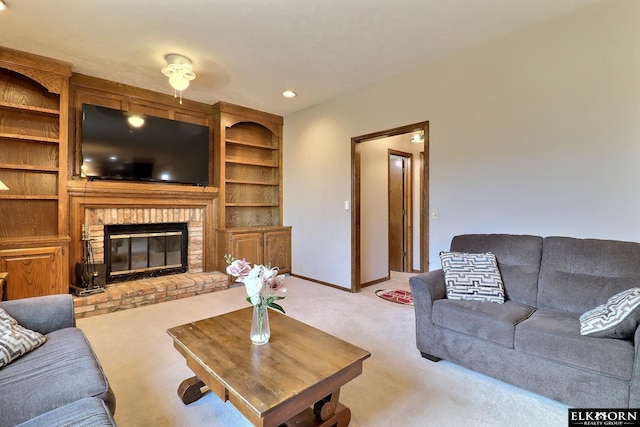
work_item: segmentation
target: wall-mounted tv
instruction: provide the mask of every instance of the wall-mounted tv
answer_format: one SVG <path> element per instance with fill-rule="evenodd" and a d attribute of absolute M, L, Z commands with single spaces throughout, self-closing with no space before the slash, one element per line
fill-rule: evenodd
<path fill-rule="evenodd" d="M 82 175 L 90 178 L 138 181 L 150 181 L 180 183 L 207 186 L 209 182 L 209 128 L 205 126 L 86 104 L 83 104 L 81 129 Z"/>

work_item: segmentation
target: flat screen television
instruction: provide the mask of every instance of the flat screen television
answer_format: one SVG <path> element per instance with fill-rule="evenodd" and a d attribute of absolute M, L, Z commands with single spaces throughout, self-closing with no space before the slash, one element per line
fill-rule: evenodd
<path fill-rule="evenodd" d="M 87 104 L 83 104 L 81 129 L 82 175 L 91 179 L 106 179 L 136 181 L 167 182 L 205 186 L 209 184 L 209 128 L 205 126 Z"/>

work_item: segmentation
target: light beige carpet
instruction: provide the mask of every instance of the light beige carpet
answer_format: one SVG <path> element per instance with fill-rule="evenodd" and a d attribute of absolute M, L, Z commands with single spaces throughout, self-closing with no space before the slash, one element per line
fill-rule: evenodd
<path fill-rule="evenodd" d="M 364 373 L 341 389 L 340 400 L 352 410 L 351 426 L 469 426 L 540 427 L 567 426 L 567 407 L 555 402 L 465 369 L 445 361 L 434 363 L 422 358 L 415 346 L 414 307 L 388 302 L 374 295 L 377 289 L 409 289 L 408 282 L 403 277 L 366 288 L 357 295 L 292 277 L 288 277 L 286 298 L 282 304 L 290 316 L 355 344 L 371 352 L 372 357 L 364 361 Z M 174 348 L 166 330 L 171 327 L 234 310 L 246 307 L 244 287 L 237 286 L 225 291 L 78 320 L 78 326 L 84 330 L 100 360 L 117 397 L 116 421 L 119 426 L 195 426 L 242 427 L 250 425 L 231 404 L 222 402 L 212 392 L 186 407 L 177 396 L 177 388 L 182 380 L 192 375 L 183 358 Z"/>

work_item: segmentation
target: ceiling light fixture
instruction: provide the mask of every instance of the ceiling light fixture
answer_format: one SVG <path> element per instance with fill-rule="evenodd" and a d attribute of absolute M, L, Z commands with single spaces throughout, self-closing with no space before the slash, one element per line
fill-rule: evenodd
<path fill-rule="evenodd" d="M 410 140 L 413 143 L 424 143 L 425 141 L 425 135 L 424 130 L 419 130 L 421 131 L 416 131 L 411 133 Z"/>
<path fill-rule="evenodd" d="M 7 9 L 8 7 L 5 2 L 4 0 L 0 0 L 0 11 Z"/>
<path fill-rule="evenodd" d="M 0 179 L 0 191 L 5 191 L 9 190 L 9 189 Z"/>
<path fill-rule="evenodd" d="M 297 93 L 291 90 L 285 90 L 282 95 L 287 98 L 291 98 L 296 97 Z"/>
<path fill-rule="evenodd" d="M 180 96 L 180 104 L 182 104 L 182 91 L 188 88 L 191 80 L 196 79 L 196 74 L 193 70 L 192 64 L 190 59 L 178 54 L 168 54 L 165 58 L 167 62 L 167 65 L 161 69 L 162 73 L 169 78 L 169 83 L 174 89 L 174 97 L 178 97 L 178 92 Z"/>

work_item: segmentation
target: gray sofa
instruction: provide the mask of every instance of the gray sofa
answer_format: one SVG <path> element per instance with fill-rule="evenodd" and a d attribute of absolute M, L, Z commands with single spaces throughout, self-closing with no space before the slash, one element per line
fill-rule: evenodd
<path fill-rule="evenodd" d="M 572 406 L 586 408 L 640 407 L 640 331 L 630 340 L 581 336 L 579 318 L 582 313 L 604 303 L 618 292 L 640 286 L 640 243 L 605 240 L 515 235 L 486 234 L 482 235 L 460 235 L 453 238 L 450 251 L 472 253 L 491 252 L 496 255 L 506 294 L 504 304 L 447 299 L 443 270 L 435 270 L 412 277 L 410 285 L 414 300 L 417 347 L 424 357 L 434 361 L 444 359 Z"/>
<path fill-rule="evenodd" d="M 53 295 L 49 296 L 1 302 L 0 307 L 26 328 L 43 333 L 47 339 L 45 343 L 0 369 L 0 426 L 36 427 L 41 426 L 115 426 L 112 416 L 115 409 L 115 398 L 104 373 L 90 345 L 82 331 L 76 328 L 72 295 Z"/>

